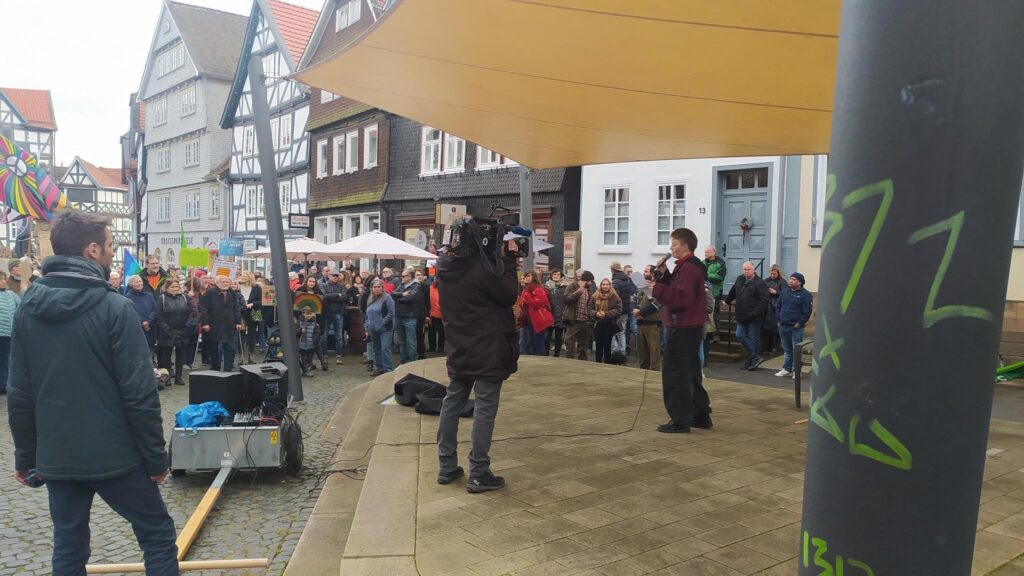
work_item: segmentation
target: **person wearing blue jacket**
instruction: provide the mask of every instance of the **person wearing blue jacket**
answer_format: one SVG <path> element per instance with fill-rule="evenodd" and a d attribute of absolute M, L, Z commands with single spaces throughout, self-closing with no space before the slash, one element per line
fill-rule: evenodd
<path fill-rule="evenodd" d="M 134 306 L 137 313 L 148 344 L 151 351 L 155 351 L 156 345 L 156 326 L 155 319 L 156 305 L 154 297 L 151 292 L 144 290 L 144 282 L 140 275 L 134 275 L 128 278 L 128 289 L 125 294 Z"/>
<path fill-rule="evenodd" d="M 788 279 L 788 288 L 781 290 L 776 305 L 779 333 L 784 353 L 784 364 L 782 369 L 775 373 L 778 378 L 793 375 L 793 352 L 797 343 L 803 340 L 805 327 L 810 318 L 813 308 L 813 295 L 804 288 L 805 278 L 800 272 L 793 272 Z"/>
<path fill-rule="evenodd" d="M 14 444 L 15 477 L 22 484 L 41 477 L 47 488 L 53 536 L 51 575 L 60 576 L 84 574 L 90 551 L 89 513 L 96 494 L 132 525 L 143 554 L 146 574 L 153 576 L 178 575 L 176 532 L 158 487 L 169 472 L 160 402 L 149 349 L 134 305 L 106 283 L 114 252 L 109 217 L 69 209 L 58 214 L 52 225 L 50 238 L 54 254 L 43 262 L 43 276 L 24 292 L 14 319 L 7 411 Z M 29 521 L 18 528 L 29 539 L 46 527 Z"/>
<path fill-rule="evenodd" d="M 374 353 L 374 364 L 376 370 L 371 374 L 375 377 L 393 370 L 391 344 L 396 322 L 396 305 L 393 299 L 385 292 L 384 281 L 378 278 L 371 283 L 371 292 L 367 302 L 365 326 L 370 335 Z"/>

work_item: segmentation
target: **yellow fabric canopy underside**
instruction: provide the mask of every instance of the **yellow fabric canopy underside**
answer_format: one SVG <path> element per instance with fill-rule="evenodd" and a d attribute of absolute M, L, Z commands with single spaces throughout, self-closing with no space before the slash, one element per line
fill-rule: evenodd
<path fill-rule="evenodd" d="M 840 0 L 398 0 L 372 28 L 336 54 L 321 59 L 297 74 L 298 80 L 452 133 L 534 168 L 676 158 L 825 153 L 828 149 L 839 25 Z"/>

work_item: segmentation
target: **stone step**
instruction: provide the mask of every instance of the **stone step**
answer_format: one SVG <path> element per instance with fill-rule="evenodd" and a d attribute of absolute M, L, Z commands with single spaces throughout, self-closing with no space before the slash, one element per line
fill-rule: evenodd
<path fill-rule="evenodd" d="M 349 536 L 351 526 L 364 484 L 355 474 L 333 473 L 326 480 L 316 504 L 284 573 L 285 576 L 320 576 L 339 573 L 343 555 Z M 352 389 L 339 406 L 322 435 L 323 439 L 341 441 L 328 469 L 341 470 L 353 470 L 369 462 L 368 448 L 375 442 L 383 407 L 377 405 L 379 386 L 375 389 L 374 384 L 379 380 L 387 380 L 383 386 L 390 387 L 393 381 L 385 375 L 366 383 Z"/>

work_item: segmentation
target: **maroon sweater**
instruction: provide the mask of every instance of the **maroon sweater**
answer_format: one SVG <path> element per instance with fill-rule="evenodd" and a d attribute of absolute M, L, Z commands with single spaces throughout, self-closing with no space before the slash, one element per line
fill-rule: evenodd
<path fill-rule="evenodd" d="M 667 328 L 685 328 L 702 327 L 707 318 L 704 284 L 706 280 L 706 269 L 699 259 L 692 254 L 688 257 L 677 261 L 672 274 L 665 274 L 654 286 L 653 295 L 662 308 L 663 326 Z"/>

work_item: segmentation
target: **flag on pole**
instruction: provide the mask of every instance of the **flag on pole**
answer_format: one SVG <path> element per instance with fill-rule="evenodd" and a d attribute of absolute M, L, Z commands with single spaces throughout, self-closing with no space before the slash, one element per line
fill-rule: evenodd
<path fill-rule="evenodd" d="M 128 248 L 124 248 L 124 280 L 133 275 L 139 274 L 141 267 L 139 263 L 132 255 Z"/>
<path fill-rule="evenodd" d="M 180 228 L 180 247 L 183 248 L 187 248 L 187 244 L 185 234 L 183 227 L 183 222 L 179 222 Z"/>

